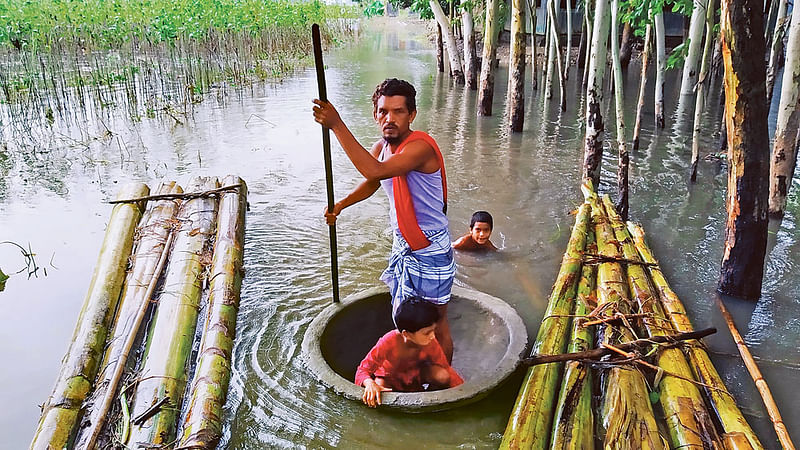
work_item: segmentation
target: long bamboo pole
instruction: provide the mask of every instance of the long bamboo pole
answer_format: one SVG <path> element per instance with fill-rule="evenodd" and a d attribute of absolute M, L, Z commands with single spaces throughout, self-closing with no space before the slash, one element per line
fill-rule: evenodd
<path fill-rule="evenodd" d="M 771 392 L 752 355 L 738 330 L 732 317 L 720 297 L 716 295 L 716 302 L 727 324 L 738 350 L 749 373 L 753 379 L 766 408 L 778 438 L 784 450 L 795 450 L 795 447 L 789 435 L 780 413 Z"/>
<path fill-rule="evenodd" d="M 62 363 L 62 367 L 53 390 L 42 408 L 42 415 L 35 435 L 31 444 L 31 449 L 63 449 L 74 434 L 83 403 L 90 391 L 101 362 L 106 337 L 114 311 L 119 300 L 128 261 L 132 248 L 136 228 L 145 206 L 135 203 L 117 205 L 113 208 L 90 286 L 78 319 L 71 345 Z M 122 187 L 117 198 L 126 198 L 147 195 L 150 189 L 142 183 L 135 183 Z"/>
<path fill-rule="evenodd" d="M 246 201 L 247 193 L 244 187 L 240 192 L 225 194 L 220 198 L 217 229 L 211 273 L 209 300 L 209 311 L 203 330 L 203 336 L 199 351 L 199 360 L 189 396 L 190 400 L 188 411 L 183 427 L 183 436 L 178 449 L 200 449 L 215 448 L 222 434 L 222 413 L 232 369 L 231 362 L 243 273 L 243 260 Z M 239 177 L 228 176 L 224 182 L 235 181 L 245 185 Z"/>
<path fill-rule="evenodd" d="M 170 250 L 174 234 L 172 233 L 174 217 L 180 203 L 173 200 L 162 200 L 151 204 L 139 232 L 141 237 L 133 257 L 133 266 L 126 280 L 121 302 L 116 315 L 114 328 L 105 355 L 103 369 L 98 377 L 94 395 L 96 399 L 88 418 L 89 427 L 81 433 L 78 448 L 94 449 L 113 401 L 116 397 L 117 386 L 127 365 L 128 357 L 151 301 L 152 296 Z M 174 181 L 159 186 L 158 194 L 181 193 L 182 189 Z"/>
<path fill-rule="evenodd" d="M 655 449 L 664 450 L 668 447 L 659 432 L 650 401 L 646 382 L 642 373 L 632 368 L 615 366 L 608 370 L 603 383 L 605 394 L 600 414 L 604 448 L 614 448 L 617 442 L 635 443 L 639 449 Z M 598 269 L 597 294 L 598 306 L 604 309 L 603 315 L 613 316 L 617 313 L 628 314 L 632 309 L 625 278 L 620 262 L 602 262 Z M 599 254 L 615 258 L 620 257 L 616 238 L 607 216 L 595 193 L 585 183 L 582 187 L 586 199 L 592 207 L 592 220 L 595 230 Z M 636 338 L 632 330 L 626 327 L 615 327 L 605 323 L 600 329 L 598 344 L 613 344 L 630 342 Z"/>
<path fill-rule="evenodd" d="M 203 283 L 206 278 L 205 266 L 210 262 L 208 243 L 213 230 L 218 200 L 210 198 L 199 198 L 183 203 L 178 216 L 181 226 L 176 237 L 170 260 L 158 300 L 158 305 L 148 336 L 140 379 L 136 388 L 132 411 L 134 422 L 127 445 L 142 442 L 162 446 L 174 441 L 177 425 L 177 418 L 185 389 L 187 376 L 186 369 L 195 333 Z M 188 184 L 188 190 L 212 189 L 218 186 L 216 178 L 197 177 Z"/>
<path fill-rule="evenodd" d="M 554 450 L 562 449 L 591 450 L 594 446 L 594 417 L 591 404 L 592 390 L 592 371 L 585 363 L 578 361 L 570 361 L 565 364 L 564 375 L 555 410 L 550 448 Z M 573 314 L 574 316 L 568 349 L 571 353 L 587 351 L 593 347 L 593 326 L 584 326 L 580 317 L 588 315 L 596 305 L 596 283 L 597 267 L 593 265 L 583 264 Z M 596 246 L 594 232 L 590 230 L 587 234 L 585 250 L 596 254 Z"/>
<path fill-rule="evenodd" d="M 563 365 L 559 363 L 534 366 L 528 370 L 501 442 L 500 448 L 527 449 L 547 449 L 549 442 L 549 434 L 552 428 L 553 409 L 558 389 L 557 382 Z M 566 347 L 572 306 L 576 293 L 581 264 L 581 255 L 584 249 L 589 221 L 589 207 L 584 204 L 579 209 L 566 251 L 563 257 L 561 267 L 549 298 L 548 306 L 532 350 L 532 355 L 554 354 L 563 353 Z"/>
<path fill-rule="evenodd" d="M 722 379 L 714 367 L 706 350 L 698 344 L 686 346 L 686 352 L 689 357 L 696 379 L 711 388 L 704 389 L 707 398 L 722 428 L 723 437 L 726 441 L 726 448 L 753 449 L 759 450 L 763 447 L 736 404 L 734 397 L 728 391 Z M 644 231 L 640 225 L 628 221 L 627 226 L 633 238 L 638 251 L 644 261 L 652 265 L 647 267 L 653 283 L 669 319 L 677 332 L 688 332 L 694 330 L 687 313 L 681 301 L 669 285 L 654 256 L 646 242 Z M 746 445 L 737 437 L 744 435 Z"/>
<path fill-rule="evenodd" d="M 672 448 L 694 449 L 703 449 L 707 443 L 721 447 L 722 443 L 716 433 L 710 416 L 706 411 L 701 393 L 695 384 L 688 381 L 693 379 L 692 371 L 682 351 L 677 347 L 659 349 L 656 358 L 657 364 L 665 373 L 679 375 L 665 375 L 659 383 L 660 393 L 659 400 L 665 415 Z M 632 297 L 636 300 L 640 311 L 646 315 L 643 321 L 649 337 L 671 335 L 675 331 L 667 318 L 655 292 L 651 288 L 646 268 L 637 264 L 627 264 L 627 277 Z M 617 240 L 621 245 L 624 257 L 633 260 L 640 260 L 636 247 L 620 216 L 615 211 L 609 196 L 604 196 L 603 201 Z"/>

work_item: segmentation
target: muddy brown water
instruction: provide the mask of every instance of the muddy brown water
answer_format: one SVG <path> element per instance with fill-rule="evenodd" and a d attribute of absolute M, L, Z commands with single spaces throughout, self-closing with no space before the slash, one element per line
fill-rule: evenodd
<path fill-rule="evenodd" d="M 354 448 L 423 446 L 430 448 L 495 448 L 499 443 L 521 381 L 519 373 L 487 399 L 460 409 L 418 416 L 370 409 L 333 394 L 316 381 L 301 363 L 300 344 L 307 324 L 331 301 L 327 229 L 321 217 L 326 198 L 320 132 L 309 114 L 317 83 L 313 71 L 305 69 L 281 83 L 257 86 L 223 97 L 209 95 L 179 124 L 168 117 L 132 122 L 112 110 L 88 112 L 81 120 L 60 121 L 31 130 L 54 145 L 38 153 L 10 133 L 6 115 L 2 137 L 8 149 L 0 152 L 0 239 L 30 244 L 48 275 L 27 280 L 24 274 L 12 276 L 0 297 L 4 310 L 0 320 L 0 433 L 0 448 L 25 448 L 35 431 L 40 405 L 50 392 L 86 292 L 111 209 L 106 203 L 126 180 L 146 181 L 154 190 L 159 179 L 176 179 L 185 185 L 192 174 L 238 174 L 247 181 L 250 190 L 245 259 L 246 270 L 234 357 L 234 368 L 225 415 L 223 448 L 242 449 L 283 447 Z M 378 81 L 391 76 L 407 79 L 417 87 L 419 115 L 413 126 L 434 135 L 445 152 L 450 190 L 449 220 L 453 238 L 466 231 L 472 211 L 485 208 L 495 216 L 494 242 L 502 251 L 488 256 L 457 254 L 457 283 L 502 298 L 516 308 L 534 337 L 573 222 L 572 210 L 582 201 L 578 187 L 582 152 L 581 106 L 576 102 L 580 76 L 574 67 L 570 73 L 568 111 L 558 112 L 556 97 L 547 103 L 539 91 L 526 90 L 525 130 L 511 135 L 504 124 L 505 67 L 498 74 L 493 117 L 476 118 L 476 96 L 435 71 L 435 56 L 419 25 L 399 19 L 390 26 L 369 27 L 353 45 L 326 53 L 328 93 L 359 140 L 367 144 L 379 135 L 372 121 L 370 95 Z M 671 283 L 685 303 L 696 328 L 715 326 L 721 331 L 707 340 L 717 368 L 768 448 L 779 448 L 765 411 L 712 299 L 723 246 L 726 169 L 718 159 L 701 161 L 697 185 L 687 183 L 692 106 L 680 112 L 677 73 L 668 74 L 668 128 L 654 133 L 651 106 L 646 107 L 641 149 L 631 154 L 631 218 L 642 223 Z M 758 358 L 791 434 L 799 441 L 800 411 L 795 388 L 800 379 L 800 280 L 798 176 L 785 219 L 771 224 L 762 299 L 755 303 L 727 300 L 743 335 Z M 392 244 L 385 195 L 380 194 L 343 212 L 338 224 L 341 292 L 345 295 L 376 285 Z M 338 199 L 357 183 L 358 175 L 341 150 L 334 146 L 335 187 Z M 711 96 L 705 117 L 704 148 L 715 148 L 718 93 Z M 639 70 L 633 65 L 626 75 L 628 131 L 632 129 Z M 23 265 L 18 249 L 0 244 L 0 260 L 6 273 Z M 601 190 L 611 191 L 616 159 L 606 154 Z M 612 131 L 613 111 L 610 107 L 607 128 Z"/>

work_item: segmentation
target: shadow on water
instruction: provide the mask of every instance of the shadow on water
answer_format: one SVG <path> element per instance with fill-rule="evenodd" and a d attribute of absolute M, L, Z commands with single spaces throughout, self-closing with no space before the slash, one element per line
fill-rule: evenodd
<path fill-rule="evenodd" d="M 426 448 L 495 448 L 499 442 L 521 381 L 520 372 L 492 396 L 468 407 L 434 414 L 410 415 L 374 410 L 346 400 L 321 386 L 301 363 L 300 344 L 307 325 L 331 300 L 327 230 L 321 217 L 325 201 L 325 186 L 318 126 L 310 119 L 311 100 L 316 94 L 315 74 L 310 69 L 280 84 L 260 85 L 238 99 L 198 103 L 183 125 L 153 119 L 131 123 L 121 115 L 89 113 L 81 142 L 46 158 L 29 151 L 26 163 L 0 154 L 0 227 L 10 240 L 32 242 L 60 268 L 43 280 L 10 283 L 4 296 L 8 310 L 0 322 L 0 341 L 12 343 L 0 349 L 0 358 L 21 363 L 0 368 L 0 403 L 8 405 L 0 415 L 0 434 L 14 437 L 12 448 L 23 448 L 34 431 L 40 404 L 48 394 L 83 300 L 110 209 L 102 203 L 117 192 L 116 180 L 187 180 L 190 174 L 239 174 L 250 187 L 245 259 L 246 267 L 229 398 L 225 411 L 224 448 L 307 447 L 396 447 L 424 443 Z M 498 72 L 492 117 L 475 116 L 476 94 L 435 71 L 435 57 L 420 25 L 397 18 L 364 32 L 354 44 L 326 55 L 329 96 L 362 144 L 377 139 L 370 97 L 375 85 L 387 77 L 407 78 L 418 90 L 418 115 L 414 126 L 437 137 L 448 164 L 450 232 L 454 238 L 467 231 L 470 215 L 481 208 L 492 212 L 496 224 L 492 240 L 502 251 L 489 257 L 457 253 L 457 283 L 505 299 L 523 316 L 531 336 L 536 334 L 574 219 L 571 213 L 583 200 L 578 190 L 583 140 L 579 71 L 573 69 L 568 85 L 567 111 L 559 111 L 557 89 L 550 101 L 526 84 L 525 131 L 511 135 L 503 121 L 507 74 L 504 66 Z M 742 366 L 713 300 L 724 234 L 725 166 L 718 160 L 701 160 L 697 185 L 687 183 L 691 125 L 654 131 L 652 109 L 646 106 L 640 149 L 631 155 L 631 218 L 642 223 L 669 280 L 685 303 L 696 329 L 714 325 L 721 331 L 707 340 L 722 376 L 769 448 L 774 436 L 751 380 Z M 792 401 L 800 366 L 800 289 L 797 217 L 800 207 L 794 193 L 785 219 L 771 225 L 763 293 L 758 303 L 727 303 L 773 390 L 790 432 L 800 431 L 800 407 Z M 344 296 L 378 284 L 391 246 L 387 200 L 380 194 L 343 212 L 338 223 L 341 292 Z M 613 192 L 617 177 L 612 106 L 608 108 L 602 190 Z M 333 161 L 337 199 L 354 187 L 360 177 L 335 143 Z M 703 156 L 716 150 L 718 97 L 710 95 L 703 136 Z M 626 122 L 631 130 L 637 98 L 630 93 L 626 99 Z M 631 65 L 625 92 L 637 92 L 639 70 Z M 29 381 L 25 389 L 8 389 L 21 378 Z M 676 74 L 671 72 L 666 86 L 677 85 Z M 674 113 L 677 105 L 668 101 L 666 111 Z"/>

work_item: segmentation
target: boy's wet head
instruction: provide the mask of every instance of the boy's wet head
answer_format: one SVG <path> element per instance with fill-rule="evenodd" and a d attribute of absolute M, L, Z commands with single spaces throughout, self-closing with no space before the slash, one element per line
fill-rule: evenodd
<path fill-rule="evenodd" d="M 434 338 L 436 323 L 439 319 L 439 312 L 435 305 L 420 298 L 416 297 L 410 297 L 399 304 L 394 313 L 394 321 L 397 328 L 401 333 L 405 339 L 421 346 L 428 345 Z"/>
<path fill-rule="evenodd" d="M 492 232 L 493 226 L 493 218 L 487 211 L 477 211 L 472 216 L 470 223 L 470 233 L 472 238 L 477 244 L 482 245 L 486 244 L 488 242 Z"/>

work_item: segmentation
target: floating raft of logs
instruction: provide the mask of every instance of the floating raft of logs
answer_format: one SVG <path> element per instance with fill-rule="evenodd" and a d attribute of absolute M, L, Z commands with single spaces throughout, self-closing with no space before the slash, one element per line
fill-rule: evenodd
<path fill-rule="evenodd" d="M 608 196 L 600 200 L 588 181 L 581 187 L 586 201 L 578 208 L 576 221 L 528 364 L 545 356 L 603 348 L 617 356 L 537 364 L 529 368 L 502 439 L 501 448 L 523 449 L 590 449 L 596 446 L 607 449 L 763 449 L 761 444 L 728 391 L 700 341 L 690 340 L 678 343 L 664 337 L 694 331 L 683 305 L 671 289 L 645 241 L 644 232 L 639 225 L 621 220 Z M 646 350 L 633 352 L 621 349 L 641 337 L 669 343 L 655 343 Z"/>
<path fill-rule="evenodd" d="M 154 196 L 145 184 L 137 183 L 123 187 L 115 201 L 89 291 L 80 314 L 71 345 L 61 367 L 54 390 L 42 407 L 42 414 L 31 449 L 159 448 L 213 449 L 221 437 L 222 413 L 231 372 L 231 358 L 243 271 L 243 249 L 247 187 L 239 177 L 227 176 L 221 182 L 215 177 L 195 177 L 184 190 L 174 182 L 162 182 Z"/>

